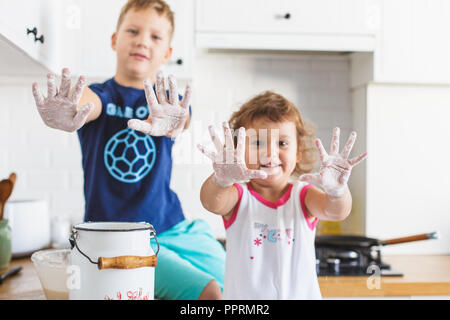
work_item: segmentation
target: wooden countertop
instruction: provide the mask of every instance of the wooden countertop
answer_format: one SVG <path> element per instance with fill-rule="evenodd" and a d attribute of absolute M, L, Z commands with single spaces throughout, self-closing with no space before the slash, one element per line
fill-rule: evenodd
<path fill-rule="evenodd" d="M 371 290 L 367 284 L 368 277 L 319 277 L 319 282 L 323 298 L 356 297 L 398 297 L 421 296 L 450 296 L 450 255 L 396 255 L 391 256 L 385 255 L 382 259 L 393 267 L 392 268 L 403 273 L 404 277 L 382 277 L 378 287 Z M 9 268 L 17 266 L 24 267 L 19 274 L 7 279 L 0 287 L 0 300 L 44 300 L 45 296 L 36 271 L 30 258 L 12 260 Z M 375 281 L 370 283 L 376 285 Z"/>

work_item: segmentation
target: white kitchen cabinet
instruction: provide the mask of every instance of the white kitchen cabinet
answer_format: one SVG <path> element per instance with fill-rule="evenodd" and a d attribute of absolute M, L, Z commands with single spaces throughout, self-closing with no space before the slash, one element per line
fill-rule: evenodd
<path fill-rule="evenodd" d="M 59 68 L 60 46 L 60 37 L 59 33 L 60 29 L 54 27 L 59 24 L 59 13 L 60 1 L 56 0 L 24 0 L 16 1 L 0 0 L 0 75 L 33 75 L 48 71 L 53 71 Z"/>
<path fill-rule="evenodd" d="M 196 43 L 199 47 L 216 48 L 249 49 L 295 50 L 367 51 L 374 50 L 376 32 L 379 28 L 381 9 L 379 0 L 320 0 L 314 1 L 300 0 L 283 0 L 279 1 L 263 0 L 249 0 L 245 1 L 233 0 L 226 1 L 216 0 L 196 0 Z"/>
<path fill-rule="evenodd" d="M 63 56 L 64 63 L 75 73 L 84 75 L 93 78 L 109 78 L 115 74 L 116 66 L 116 54 L 111 47 L 111 37 L 115 30 L 120 10 L 127 0 L 98 0 L 94 1 L 84 0 L 64 1 L 63 11 L 66 23 L 64 27 L 65 41 Z M 162 69 L 167 73 L 172 73 L 179 78 L 190 78 L 191 72 L 193 40 L 193 3 L 189 0 L 169 0 L 168 2 L 175 14 L 175 33 L 172 41 L 173 53 L 171 61 Z"/>
<path fill-rule="evenodd" d="M 383 0 L 383 12 L 379 42 L 375 58 L 375 80 L 379 82 L 418 83 L 450 83 L 450 43 L 448 39 L 450 27 L 450 0 L 398 0 L 394 1 Z"/>

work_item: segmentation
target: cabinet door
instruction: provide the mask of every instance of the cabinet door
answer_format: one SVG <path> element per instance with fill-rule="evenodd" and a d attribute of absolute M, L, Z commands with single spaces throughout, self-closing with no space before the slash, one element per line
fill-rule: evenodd
<path fill-rule="evenodd" d="M 33 74 L 32 70 L 40 72 L 46 70 L 54 71 L 59 68 L 60 48 L 59 7 L 61 1 L 55 0 L 38 0 L 34 1 L 26 0 L 12 1 L 4 0 L 0 0 L 0 35 L 10 43 L 10 50 L 17 50 L 15 51 L 10 51 L 10 54 L 15 55 L 14 60 L 15 65 L 6 65 L 1 67 L 11 74 Z"/>
<path fill-rule="evenodd" d="M 16 1 L 4 0 L 0 0 L 0 32 L 2 35 L 16 46 L 24 51 L 31 56 L 35 56 L 39 50 L 40 42 L 35 42 L 33 33 L 27 34 L 27 30 L 32 31 L 35 27 L 39 36 L 42 33 L 39 27 L 40 13 L 40 0 L 34 1 L 20 0 Z"/>
<path fill-rule="evenodd" d="M 302 33 L 325 34 L 373 34 L 376 26 L 373 19 L 379 6 L 379 0 L 317 0 L 313 1 L 303 0 L 282 0 L 278 1 L 264 0 L 248 0 L 244 1 L 234 0 L 223 1 L 219 0 L 196 0 L 196 30 L 208 32 L 240 32 L 263 33 Z"/>

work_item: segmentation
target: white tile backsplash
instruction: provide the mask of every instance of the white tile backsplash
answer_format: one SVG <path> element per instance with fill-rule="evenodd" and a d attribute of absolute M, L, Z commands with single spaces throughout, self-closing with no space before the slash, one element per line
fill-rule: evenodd
<path fill-rule="evenodd" d="M 229 118 L 232 112 L 251 97 L 265 90 L 273 90 L 285 96 L 299 106 L 301 113 L 317 125 L 317 134 L 327 148 L 331 139 L 331 131 L 334 126 L 341 126 L 341 141 L 346 140 L 351 129 L 352 121 L 349 82 L 349 58 L 345 55 L 320 55 L 265 53 L 198 51 L 193 76 L 194 95 L 192 99 L 193 113 L 190 129 L 183 134 L 190 135 L 177 141 L 174 148 L 174 165 L 172 177 L 172 186 L 180 198 L 186 217 L 190 219 L 201 218 L 210 223 L 217 237 L 224 237 L 225 233 L 221 218 L 206 211 L 200 203 L 199 195 L 201 184 L 211 173 L 212 167 L 195 146 L 199 143 L 209 143 L 208 124 L 218 125 Z M 18 173 L 18 183 L 11 198 L 48 198 L 51 216 L 71 214 L 73 222 L 79 222 L 83 215 L 84 198 L 80 148 L 76 134 L 69 134 L 45 127 L 34 105 L 31 90 L 31 81 L 26 80 L 10 85 L 0 85 L 0 149 L 0 177 L 7 177 L 12 170 Z M 40 82 L 42 91 L 46 88 L 41 79 L 32 79 Z M 181 81 L 179 88 L 184 88 L 185 83 Z"/>

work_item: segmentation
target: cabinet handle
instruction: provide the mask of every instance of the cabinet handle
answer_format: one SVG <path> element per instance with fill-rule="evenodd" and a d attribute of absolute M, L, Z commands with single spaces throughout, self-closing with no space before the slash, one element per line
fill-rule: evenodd
<path fill-rule="evenodd" d="M 169 64 L 183 65 L 184 62 L 183 59 L 179 58 L 177 59 L 169 62 Z"/>
<path fill-rule="evenodd" d="M 44 41 L 44 35 L 39 36 L 41 37 L 36 37 L 36 35 L 34 41 L 35 39 L 35 43 L 36 42 L 40 41 L 43 45 Z"/>
<path fill-rule="evenodd" d="M 287 13 L 284 15 L 284 19 L 290 19 L 291 18 L 291 14 L 289 13 Z"/>
<path fill-rule="evenodd" d="M 291 18 L 291 14 L 288 12 L 284 14 L 279 14 L 275 15 L 275 18 L 281 20 L 289 20 Z"/>
<path fill-rule="evenodd" d="M 36 38 L 37 32 L 37 28 L 35 27 L 32 29 L 27 28 L 27 34 L 28 36 L 31 32 Z"/>

